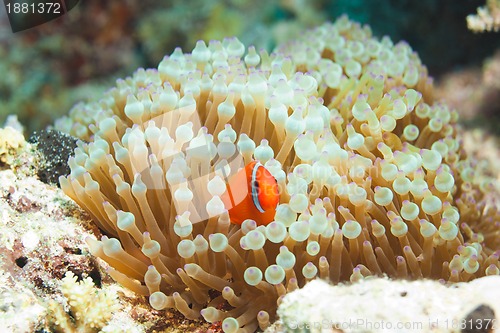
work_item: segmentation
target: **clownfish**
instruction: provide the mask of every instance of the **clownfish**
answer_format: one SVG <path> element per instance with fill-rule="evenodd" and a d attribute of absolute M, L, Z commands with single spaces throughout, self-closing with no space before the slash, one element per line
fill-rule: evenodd
<path fill-rule="evenodd" d="M 231 222 L 235 224 L 241 224 L 244 220 L 249 219 L 255 220 L 258 225 L 266 225 L 273 221 L 279 200 L 279 194 L 277 181 L 269 171 L 259 162 L 253 161 L 240 170 L 228 180 L 225 193 L 220 197 L 228 211 Z"/>

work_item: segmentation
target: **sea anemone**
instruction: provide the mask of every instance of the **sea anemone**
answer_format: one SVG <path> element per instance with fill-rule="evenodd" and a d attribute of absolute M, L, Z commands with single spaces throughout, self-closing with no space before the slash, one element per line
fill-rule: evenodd
<path fill-rule="evenodd" d="M 208 44 L 200 40 L 190 54 L 177 49 L 162 60 L 157 69 L 138 69 L 133 76 L 120 81 L 96 103 L 76 106 L 57 126 L 83 139 L 69 161 L 71 175 L 59 178 L 63 190 L 89 213 L 106 235 L 99 240 L 87 238 L 91 253 L 110 264 L 108 273 L 117 281 L 139 294 L 149 296 L 150 305 L 157 310 L 175 308 L 190 320 L 201 317 L 210 322 L 221 321 L 224 332 L 263 330 L 274 319 L 277 304 L 283 295 L 317 277 L 338 281 L 356 281 L 375 274 L 409 279 L 425 277 L 454 282 L 499 273 L 498 211 L 484 199 L 491 180 L 475 173 L 475 162 L 464 154 L 457 135 L 457 113 L 432 99 L 432 82 L 416 53 L 405 43 L 393 44 L 388 38 L 374 39 L 369 28 L 342 18 L 307 32 L 294 42 L 280 46 L 272 54 L 245 47 L 234 37 Z M 253 160 L 260 161 L 276 179 L 281 193 L 273 222 L 263 226 L 250 216 L 240 225 L 234 224 L 220 197 L 226 191 L 225 178 Z"/>

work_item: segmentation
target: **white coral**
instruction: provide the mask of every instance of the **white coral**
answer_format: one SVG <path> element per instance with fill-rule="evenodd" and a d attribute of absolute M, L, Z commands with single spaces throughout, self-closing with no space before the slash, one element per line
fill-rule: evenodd
<path fill-rule="evenodd" d="M 68 271 L 62 281 L 61 289 L 64 296 L 67 300 L 69 307 L 69 313 L 65 311 L 59 303 L 52 301 L 49 305 L 49 310 L 51 313 L 54 326 L 58 332 L 97 332 L 108 324 L 114 312 L 120 309 L 116 294 L 96 289 L 92 279 L 88 277 L 77 283 L 77 277 L 70 271 Z"/>

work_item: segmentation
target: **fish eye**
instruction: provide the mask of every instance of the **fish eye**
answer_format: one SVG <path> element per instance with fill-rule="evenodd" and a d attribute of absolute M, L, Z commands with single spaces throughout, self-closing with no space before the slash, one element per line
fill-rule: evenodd
<path fill-rule="evenodd" d="M 259 184 L 258 181 L 254 181 L 253 184 L 254 187 L 259 188 Z"/>

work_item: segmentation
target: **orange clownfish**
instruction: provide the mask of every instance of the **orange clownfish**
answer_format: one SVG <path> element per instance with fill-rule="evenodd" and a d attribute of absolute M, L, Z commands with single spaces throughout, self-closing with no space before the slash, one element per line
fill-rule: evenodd
<path fill-rule="evenodd" d="M 269 171 L 259 162 L 253 161 L 230 178 L 227 184 L 226 192 L 220 197 L 228 211 L 231 222 L 237 224 L 241 224 L 244 220 L 249 219 L 255 220 L 258 225 L 266 225 L 274 220 L 276 206 L 278 205 L 279 199 L 279 194 L 277 181 Z"/>

